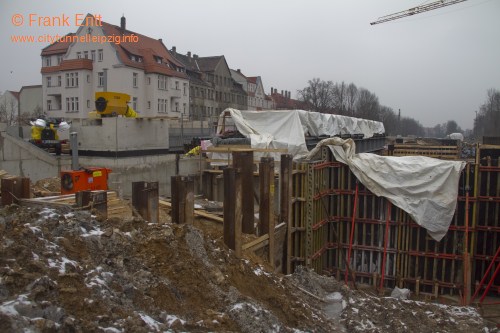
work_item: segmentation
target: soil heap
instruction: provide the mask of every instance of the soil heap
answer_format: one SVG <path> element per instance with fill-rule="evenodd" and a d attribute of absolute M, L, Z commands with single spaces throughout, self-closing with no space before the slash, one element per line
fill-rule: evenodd
<path fill-rule="evenodd" d="M 354 291 L 330 278 L 299 267 L 294 274 L 286 276 L 267 272 L 266 267 L 248 259 L 239 259 L 223 245 L 221 234 L 208 221 L 199 221 L 194 225 L 179 225 L 168 223 L 151 224 L 140 218 L 119 218 L 103 219 L 84 211 L 67 212 L 46 208 L 31 208 L 12 205 L 0 209 L 0 332 L 209 332 L 449 332 L 496 332 L 495 328 L 488 326 L 473 308 L 448 306 L 390 298 L 380 298 L 363 291 Z"/>

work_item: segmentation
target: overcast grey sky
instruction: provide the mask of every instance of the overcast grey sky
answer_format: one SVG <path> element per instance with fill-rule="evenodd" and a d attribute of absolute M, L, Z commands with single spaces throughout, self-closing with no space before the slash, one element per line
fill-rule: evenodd
<path fill-rule="evenodd" d="M 459 4 L 374 26 L 368 24 L 379 17 L 434 1 L 414 0 L 257 0 L 250 1 L 228 0 L 155 1 L 151 0 L 0 0 L 0 31 L 2 60 L 0 64 L 0 90 L 18 90 L 24 85 L 41 84 L 40 51 L 48 43 L 12 43 L 12 34 L 53 35 L 77 31 L 73 18 L 77 13 L 102 15 L 103 21 L 118 25 L 123 13 L 127 20 L 127 29 L 155 38 L 162 38 L 168 49 L 175 45 L 180 53 L 192 52 L 201 56 L 224 55 L 230 67 L 236 69 L 240 68 L 246 76 L 262 76 L 266 94 L 271 87 L 292 92 L 292 97 L 314 77 L 337 82 L 352 82 L 376 94 L 381 104 L 401 111 L 403 116 L 413 117 L 427 127 L 453 119 L 463 128 L 472 128 L 475 112 L 485 100 L 488 88 L 500 89 L 500 0 L 469 0 Z M 69 27 L 16 26 L 11 22 L 14 14 L 46 16 L 59 16 L 63 14 L 71 18 Z"/>

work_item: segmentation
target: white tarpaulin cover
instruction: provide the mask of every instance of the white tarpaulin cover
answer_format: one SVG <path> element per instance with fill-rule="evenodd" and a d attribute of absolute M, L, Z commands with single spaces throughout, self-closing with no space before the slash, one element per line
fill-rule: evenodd
<path fill-rule="evenodd" d="M 230 119 L 242 135 L 251 139 L 251 147 L 256 148 L 286 148 L 289 154 L 293 155 L 295 159 L 305 157 L 308 153 L 305 138 L 306 135 L 313 136 L 332 136 L 342 134 L 363 134 L 365 138 L 369 138 L 376 134 L 384 134 L 385 130 L 382 122 L 343 116 L 298 110 L 249 111 L 242 111 L 234 109 L 227 109 L 220 114 L 217 133 L 221 133 L 223 120 L 228 126 L 228 120 Z M 231 118 L 223 117 L 228 111 Z M 274 159 L 279 160 L 279 153 Z"/>
<path fill-rule="evenodd" d="M 337 161 L 346 164 L 364 186 L 377 196 L 385 197 L 393 204 L 407 212 L 418 224 L 427 229 L 431 237 L 437 241 L 441 240 L 446 233 L 452 220 L 456 207 L 460 174 L 467 163 L 460 161 L 447 161 L 421 156 L 394 157 L 390 156 L 383 156 L 367 153 L 355 154 L 355 145 L 352 139 L 344 140 L 337 138 L 329 138 L 321 141 L 311 152 L 307 158 L 311 158 L 318 153 L 320 146 L 329 145 Z"/>

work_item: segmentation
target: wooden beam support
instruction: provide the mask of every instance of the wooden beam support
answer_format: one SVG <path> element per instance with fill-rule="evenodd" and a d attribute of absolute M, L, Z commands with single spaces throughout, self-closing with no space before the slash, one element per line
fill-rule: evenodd
<path fill-rule="evenodd" d="M 241 151 L 233 152 L 233 166 L 240 170 L 241 178 L 241 191 L 242 197 L 241 201 L 242 213 L 242 232 L 248 234 L 255 234 L 254 219 L 254 203 L 253 166 L 253 151 L 249 150 L 245 151 Z"/>
<path fill-rule="evenodd" d="M 293 156 L 289 154 L 281 154 L 280 171 L 280 215 L 279 222 L 284 223 L 287 227 L 287 234 L 283 254 L 283 274 L 291 274 L 292 272 L 291 260 L 292 256 L 292 221 L 291 217 L 292 207 L 292 198 L 293 184 L 292 180 L 293 166 Z"/>
<path fill-rule="evenodd" d="M 1 189 L 2 205 L 9 205 L 18 202 L 18 199 L 30 198 L 30 179 L 22 177 L 7 177 L 1 179 Z"/>
<path fill-rule="evenodd" d="M 75 193 L 75 199 L 76 205 L 80 208 L 82 208 L 90 210 L 95 209 L 101 217 L 107 218 L 108 214 L 107 195 L 107 191 L 96 191 L 86 190 Z"/>
<path fill-rule="evenodd" d="M 151 223 L 159 223 L 159 189 L 158 182 L 132 182 L 132 205 L 139 213 L 143 218 Z"/>
<path fill-rule="evenodd" d="M 223 207 L 224 211 L 223 236 L 224 243 L 231 249 L 235 251 L 236 257 L 241 258 L 242 244 L 241 236 L 242 230 L 241 198 L 241 177 L 239 171 L 234 168 L 228 167 L 223 171 L 224 181 L 224 203 Z"/>
<path fill-rule="evenodd" d="M 268 259 L 270 264 L 274 267 L 275 263 L 275 244 L 274 230 L 275 226 L 274 219 L 274 194 L 275 190 L 274 185 L 274 159 L 270 157 L 262 157 L 259 167 L 260 187 L 260 207 L 259 211 L 260 225 L 260 235 L 269 234 L 269 244 Z"/>

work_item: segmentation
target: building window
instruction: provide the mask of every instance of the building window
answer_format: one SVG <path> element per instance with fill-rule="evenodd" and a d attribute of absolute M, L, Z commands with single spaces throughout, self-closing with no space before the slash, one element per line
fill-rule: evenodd
<path fill-rule="evenodd" d="M 186 96 L 187 96 L 187 83 L 184 83 L 183 86 L 183 95 Z"/>
<path fill-rule="evenodd" d="M 78 112 L 79 110 L 79 101 L 78 97 L 67 97 L 66 100 L 67 112 Z"/>
<path fill-rule="evenodd" d="M 46 78 L 47 87 L 51 87 L 51 77 L 50 76 Z"/>
<path fill-rule="evenodd" d="M 147 84 L 150 85 L 151 83 L 151 77 L 148 77 L 147 80 Z"/>
<path fill-rule="evenodd" d="M 158 112 L 163 113 L 167 112 L 167 100 L 165 99 L 158 99 Z"/>
<path fill-rule="evenodd" d="M 85 59 L 89 59 L 89 55 L 88 51 L 84 51 L 84 57 Z"/>
<path fill-rule="evenodd" d="M 90 76 L 91 75 L 87 74 L 87 83 L 90 83 Z"/>
<path fill-rule="evenodd" d="M 90 100 L 87 100 L 87 108 L 90 108 Z"/>
<path fill-rule="evenodd" d="M 147 105 L 148 109 L 151 109 L 151 102 L 149 101 L 148 100 Z"/>
<path fill-rule="evenodd" d="M 98 72 L 98 87 L 103 87 L 104 85 L 104 72 Z"/>
<path fill-rule="evenodd" d="M 179 112 L 179 103 L 177 102 L 175 102 L 175 107 L 173 111 L 175 112 Z"/>
<path fill-rule="evenodd" d="M 62 76 L 59 75 L 58 78 L 58 86 L 61 87 L 62 85 Z"/>
<path fill-rule="evenodd" d="M 98 60 L 99 62 L 103 61 L 103 49 L 99 49 L 98 52 Z"/>
<path fill-rule="evenodd" d="M 81 52 L 77 52 L 76 55 L 77 53 L 77 59 L 81 59 L 82 55 Z"/>
<path fill-rule="evenodd" d="M 132 109 L 133 108 L 136 112 L 137 108 L 137 97 L 133 97 Z"/>
<path fill-rule="evenodd" d="M 49 56 L 47 57 L 45 57 L 45 65 L 46 67 L 50 67 L 51 65 L 51 57 Z"/>
<path fill-rule="evenodd" d="M 187 109 L 186 111 L 187 106 L 186 103 L 183 103 L 183 113 L 186 114 L 186 113 Z"/>
<path fill-rule="evenodd" d="M 175 81 L 175 88 L 176 90 L 180 90 L 179 85 L 179 81 Z"/>
<path fill-rule="evenodd" d="M 66 87 L 78 87 L 78 73 L 76 72 L 72 73 L 66 73 Z"/>
<path fill-rule="evenodd" d="M 95 50 L 91 50 L 91 58 L 93 62 L 96 60 L 96 52 Z"/>
<path fill-rule="evenodd" d="M 158 89 L 165 90 L 167 89 L 167 77 L 163 75 L 158 75 Z"/>
<path fill-rule="evenodd" d="M 61 64 L 63 56 L 62 58 L 62 55 L 58 55 L 57 58 L 57 63 L 58 65 Z"/>
<path fill-rule="evenodd" d="M 138 73 L 133 73 L 133 87 L 136 88 L 138 87 Z"/>
<path fill-rule="evenodd" d="M 52 100 L 48 99 L 47 102 L 47 109 L 48 111 L 52 110 Z"/>

